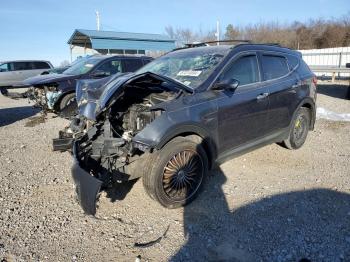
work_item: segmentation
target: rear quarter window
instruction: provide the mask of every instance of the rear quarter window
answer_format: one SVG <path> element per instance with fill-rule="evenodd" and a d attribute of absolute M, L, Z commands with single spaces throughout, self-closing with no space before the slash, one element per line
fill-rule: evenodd
<path fill-rule="evenodd" d="M 307 76 L 311 74 L 313 74 L 313 73 L 310 69 L 308 65 L 306 64 L 304 60 L 300 59 L 300 61 L 299 65 L 298 70 L 297 70 L 301 77 L 302 76 Z"/>
<path fill-rule="evenodd" d="M 262 55 L 262 63 L 264 80 L 269 80 L 279 78 L 288 74 L 289 73 L 289 69 L 288 65 L 287 60 L 284 56 L 270 55 Z"/>
<path fill-rule="evenodd" d="M 287 58 L 289 66 L 289 67 L 291 70 L 295 70 L 298 67 L 299 63 L 299 58 L 293 55 L 288 55 Z"/>

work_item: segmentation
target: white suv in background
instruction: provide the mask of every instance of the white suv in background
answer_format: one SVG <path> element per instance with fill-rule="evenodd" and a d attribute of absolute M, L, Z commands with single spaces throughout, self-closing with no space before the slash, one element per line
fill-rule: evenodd
<path fill-rule="evenodd" d="M 47 70 L 53 68 L 52 64 L 48 61 L 36 60 L 23 60 L 19 61 L 14 61 L 0 62 L 0 87 L 8 87 L 16 85 L 21 85 L 22 81 L 30 77 L 38 75 Z"/>

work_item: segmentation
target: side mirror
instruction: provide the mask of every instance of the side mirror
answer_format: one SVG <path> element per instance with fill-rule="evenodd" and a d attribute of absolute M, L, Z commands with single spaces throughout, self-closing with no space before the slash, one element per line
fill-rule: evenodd
<path fill-rule="evenodd" d="M 100 70 L 97 70 L 91 73 L 91 77 L 95 78 L 99 78 L 108 76 L 109 75 L 105 72 Z"/>
<path fill-rule="evenodd" d="M 346 63 L 346 68 L 350 68 L 350 63 Z"/>
<path fill-rule="evenodd" d="M 214 86 L 214 89 L 217 90 L 227 90 L 232 92 L 236 90 L 239 85 L 239 81 L 235 79 L 228 79 L 217 82 Z"/>

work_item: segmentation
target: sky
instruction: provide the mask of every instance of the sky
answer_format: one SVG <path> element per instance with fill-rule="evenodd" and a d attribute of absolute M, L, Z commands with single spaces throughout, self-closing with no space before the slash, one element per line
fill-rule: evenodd
<path fill-rule="evenodd" d="M 101 23 L 101 30 L 128 32 L 153 33 L 165 34 L 165 27 L 169 25 L 174 27 L 189 28 L 197 31 L 200 29 L 204 31 L 216 29 L 216 20 L 220 21 L 221 31 L 224 31 L 227 24 L 231 23 L 239 26 L 261 22 L 277 21 L 283 23 L 291 22 L 296 20 L 304 22 L 312 18 L 322 18 L 340 17 L 350 12 L 350 0 L 295 0 L 291 1 L 273 0 L 173 0 L 82 0 L 0 0 L 0 61 L 19 59 L 43 59 L 51 61 L 57 67 L 62 61 L 71 59 L 67 42 L 75 29 L 96 29 L 96 22 L 95 11 L 99 10 Z"/>

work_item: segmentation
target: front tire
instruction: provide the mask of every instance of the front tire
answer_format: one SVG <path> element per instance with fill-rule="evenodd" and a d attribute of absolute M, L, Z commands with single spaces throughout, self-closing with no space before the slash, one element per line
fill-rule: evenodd
<path fill-rule="evenodd" d="M 306 108 L 302 107 L 298 109 L 298 110 L 292 123 L 292 125 L 290 131 L 289 136 L 285 141 L 284 139 L 283 144 L 286 148 L 296 150 L 294 149 L 298 149 L 305 143 L 310 127 L 311 117 L 310 110 Z"/>
<path fill-rule="evenodd" d="M 70 93 L 66 95 L 61 99 L 60 104 L 60 110 L 61 110 L 68 106 L 70 103 L 74 103 L 75 101 L 75 93 Z"/>
<path fill-rule="evenodd" d="M 69 93 L 63 97 L 59 103 L 59 111 L 61 116 L 64 117 L 69 118 L 73 116 L 77 113 L 77 106 L 76 97 L 75 93 Z"/>
<path fill-rule="evenodd" d="M 208 159 L 205 151 L 201 145 L 185 138 L 177 137 L 169 142 L 160 150 L 153 153 L 152 160 L 143 177 L 144 188 L 151 198 L 157 201 L 163 206 L 167 208 L 177 208 L 186 205 L 195 199 L 203 184 L 208 171 Z"/>

